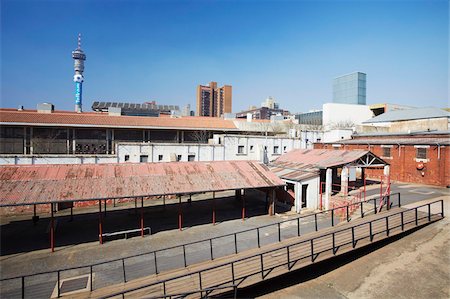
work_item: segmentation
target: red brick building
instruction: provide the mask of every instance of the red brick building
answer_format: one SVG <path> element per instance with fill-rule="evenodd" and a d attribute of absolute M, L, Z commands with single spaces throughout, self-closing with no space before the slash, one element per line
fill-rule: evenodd
<path fill-rule="evenodd" d="M 369 150 L 376 155 L 380 157 L 391 165 L 390 170 L 391 180 L 396 181 L 427 184 L 450 187 L 450 132 L 445 132 L 405 133 L 400 133 L 396 134 L 392 133 L 367 135 L 355 135 L 349 140 L 343 140 L 331 143 L 318 143 L 314 144 L 314 149 L 334 149 L 347 150 L 360 149 Z M 367 169 L 366 174 L 369 178 L 378 179 L 383 175 L 382 170 L 372 169 Z"/>

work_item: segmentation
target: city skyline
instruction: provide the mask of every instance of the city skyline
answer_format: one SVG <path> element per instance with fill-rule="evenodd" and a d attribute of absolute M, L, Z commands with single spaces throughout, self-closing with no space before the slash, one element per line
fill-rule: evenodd
<path fill-rule="evenodd" d="M 16 108 L 19 104 L 33 110 L 39 102 L 52 102 L 57 109 L 74 110 L 73 61 L 69 55 L 75 47 L 78 33 L 83 33 L 83 49 L 87 55 L 83 95 L 86 112 L 94 100 L 143 101 L 156 100 L 159 104 L 195 105 L 197 85 L 205 82 L 216 81 L 233 86 L 233 112 L 244 110 L 251 105 L 256 105 L 269 96 L 275 96 L 283 108 L 295 112 L 320 109 L 322 104 L 332 101 L 332 82 L 335 77 L 355 71 L 367 73 L 367 104 L 384 102 L 415 106 L 448 107 L 448 1 L 366 1 L 276 2 L 198 1 L 191 3 L 183 1 L 159 2 L 129 1 L 115 1 L 107 3 L 96 1 L 77 2 L 73 1 L 2 1 L 2 44 L 1 107 Z M 207 15 L 207 11 L 219 9 L 224 13 Z M 73 15 L 79 16 L 75 22 Z"/>

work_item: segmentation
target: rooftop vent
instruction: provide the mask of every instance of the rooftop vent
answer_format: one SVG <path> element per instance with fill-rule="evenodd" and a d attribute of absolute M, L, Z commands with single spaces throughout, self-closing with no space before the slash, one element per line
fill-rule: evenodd
<path fill-rule="evenodd" d="M 38 113 L 52 113 L 54 110 L 54 105 L 50 103 L 40 103 L 37 105 L 37 109 Z"/>

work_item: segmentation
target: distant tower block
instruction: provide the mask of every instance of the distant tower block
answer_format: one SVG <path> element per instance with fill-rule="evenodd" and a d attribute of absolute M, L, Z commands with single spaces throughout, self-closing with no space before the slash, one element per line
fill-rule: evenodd
<path fill-rule="evenodd" d="M 82 84 L 84 80 L 83 74 L 84 70 L 84 61 L 86 60 L 86 56 L 81 48 L 81 33 L 78 36 L 78 45 L 76 49 L 72 53 L 72 57 L 74 60 L 74 66 L 75 74 L 73 79 L 75 83 L 75 112 L 82 112 Z"/>

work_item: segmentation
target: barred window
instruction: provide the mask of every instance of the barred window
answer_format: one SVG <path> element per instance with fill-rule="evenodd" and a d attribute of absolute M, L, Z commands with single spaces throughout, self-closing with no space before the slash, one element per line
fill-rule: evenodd
<path fill-rule="evenodd" d="M 419 159 L 427 159 L 427 148 L 416 148 L 416 158 Z"/>
<path fill-rule="evenodd" d="M 383 155 L 381 156 L 386 157 L 391 157 L 391 148 L 389 147 L 383 147 Z"/>

